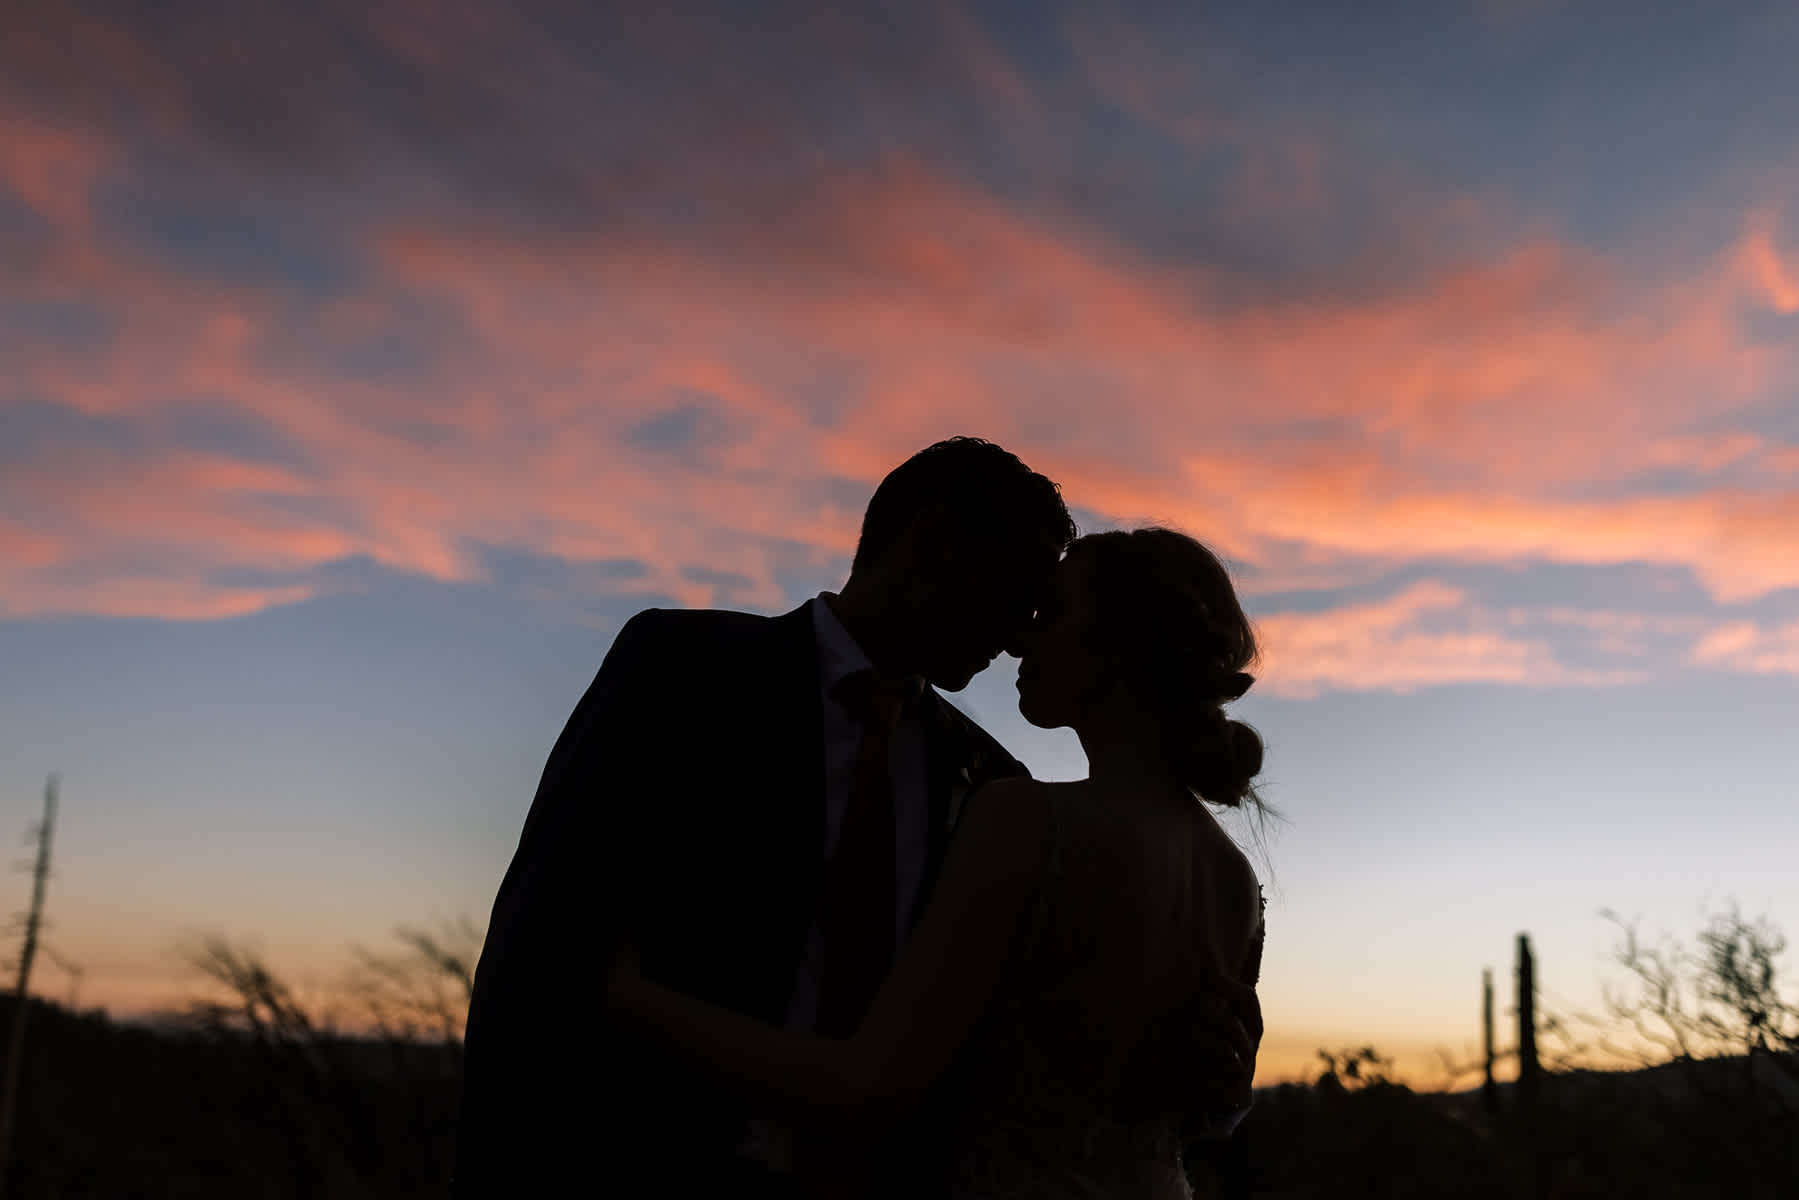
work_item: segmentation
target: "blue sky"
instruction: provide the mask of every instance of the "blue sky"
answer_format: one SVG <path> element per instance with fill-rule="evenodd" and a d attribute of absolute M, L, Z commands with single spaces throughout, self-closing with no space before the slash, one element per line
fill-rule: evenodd
<path fill-rule="evenodd" d="M 1240 706 L 1270 742 L 1269 1072 L 1297 1070 L 1315 1046 L 1373 1040 L 1427 1068 L 1429 1047 L 1473 1040 L 1480 967 L 1508 969 L 1512 934 L 1531 930 L 1558 998 L 1597 1008 L 1610 906 L 1679 933 L 1728 896 L 1799 931 L 1792 713 L 1799 712 L 1799 87 L 1791 6 L 1528 2 L 1267 6 L 770 5 L 752 22 L 736 6 L 358 5 L 73 4 L 0 16 L 0 766 L 0 828 L 30 824 L 48 771 L 64 777 L 52 939 L 90 1003 L 136 1008 L 181 997 L 180 940 L 205 929 L 261 940 L 272 960 L 327 996 L 350 944 L 380 944 L 393 924 L 486 913 L 549 746 L 624 617 L 648 603 L 780 611 L 843 578 L 863 501 L 886 468 L 941 435 L 988 435 L 1059 480 L 1087 528 L 1168 520 L 1210 541 L 1232 562 L 1265 643 L 1259 685 Z M 1006 659 L 958 698 L 1043 776 L 1079 774 L 1079 749 L 1016 718 Z"/>

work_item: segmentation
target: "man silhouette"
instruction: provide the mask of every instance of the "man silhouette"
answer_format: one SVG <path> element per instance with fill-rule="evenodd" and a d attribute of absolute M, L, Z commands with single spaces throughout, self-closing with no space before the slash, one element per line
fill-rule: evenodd
<path fill-rule="evenodd" d="M 1028 772 L 991 737 L 936 693 L 963 689 L 1028 620 L 1075 528 L 1057 487 L 996 444 L 955 437 L 919 452 L 885 477 L 868 504 L 850 574 L 840 593 L 824 593 L 777 618 L 722 611 L 644 610 L 625 624 L 550 755 L 512 862 L 496 897 L 467 1022 L 464 1091 L 453 1188 L 459 1198 L 562 1193 L 657 1194 L 666 1189 L 749 1197 L 797 1196 L 788 1132 L 608 1026 L 600 1011 L 603 978 L 622 937 L 634 943 L 646 974 L 675 988 L 776 1024 L 818 1029 L 820 993 L 835 969 L 826 936 L 830 867 L 843 833 L 863 728 L 841 697 L 844 680 L 868 674 L 909 683 L 890 734 L 893 929 L 875 931 L 886 946 L 904 935 L 924 905 L 962 804 L 984 780 Z M 1223 1067 L 1196 1074 L 1196 1102 L 1229 1111 L 1246 1099 L 1261 1015 L 1240 993 L 1199 1039 Z M 897 1137 L 893 1157 L 923 1178 L 954 1114 L 952 1085 Z"/>

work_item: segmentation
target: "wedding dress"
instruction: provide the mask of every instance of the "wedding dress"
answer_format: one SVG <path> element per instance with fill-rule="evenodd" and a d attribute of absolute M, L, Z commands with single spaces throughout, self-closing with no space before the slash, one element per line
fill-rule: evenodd
<path fill-rule="evenodd" d="M 1045 885 L 994 1014 L 975 1041 L 965 1078 L 972 1095 L 964 1143 L 950 1174 L 948 1196 L 955 1200 L 1186 1200 L 1193 1196 L 1182 1159 L 1180 1059 L 1192 961 L 1203 932 L 1192 839 L 1145 833 L 1090 807 L 1087 811 L 1051 800 L 1054 834 Z M 1252 946 L 1237 975 L 1253 985 L 1260 964 L 1263 929 L 1259 916 Z"/>

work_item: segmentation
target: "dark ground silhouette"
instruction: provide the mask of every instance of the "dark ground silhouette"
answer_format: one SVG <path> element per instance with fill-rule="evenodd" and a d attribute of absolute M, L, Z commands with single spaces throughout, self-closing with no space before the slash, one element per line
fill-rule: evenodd
<path fill-rule="evenodd" d="M 33 1000 L 10 1197 L 269 1197 L 416 1197 L 442 1196 L 451 1155 L 460 1056 L 454 1043 L 347 1037 L 266 1023 L 259 1029 L 150 1029 Z M 1382 1079 L 1378 1070 L 1324 1070 L 1318 1083 L 1266 1089 L 1232 1141 L 1195 1148 L 1191 1166 L 1199 1195 L 1254 1197 L 1728 1197 L 1799 1196 L 1799 1059 L 1790 1053 L 1687 1061 L 1629 1073 L 1553 1072 L 1546 1075 L 1536 1112 L 1523 1110 L 1514 1089 L 1501 1087 L 1499 1113 L 1487 1113 L 1478 1090 L 1452 1094 L 1416 1091 Z M 11 1021 L 13 1000 L 0 996 L 0 1023 Z"/>
<path fill-rule="evenodd" d="M 1191 1146 L 1189 1164 L 1200 1197 L 1457 1197 L 1529 1200 L 1617 1197 L 1799 1198 L 1799 1008 L 1783 999 L 1778 968 L 1787 940 L 1767 919 L 1748 919 L 1734 905 L 1711 916 L 1694 940 L 1651 939 L 1610 913 L 1622 936 L 1612 955 L 1623 986 L 1608 986 L 1605 1017 L 1571 1019 L 1523 1005 L 1549 1050 L 1533 1087 L 1419 1091 L 1391 1081 L 1390 1062 L 1370 1046 L 1320 1052 L 1320 1071 L 1312 1083 L 1264 1089 L 1232 1140 Z M 467 921 L 396 929 L 397 950 L 358 950 L 349 992 L 374 1035 L 346 1036 L 300 1001 L 257 952 L 219 937 L 201 939 L 187 956 L 204 990 L 185 1013 L 150 1026 L 32 999 L 24 1038 L 7 1200 L 220 1197 L 336 1199 L 442 1197 L 452 1161 L 462 1065 L 459 1037 L 482 931 Z M 1578 1055 L 1611 1048 L 1620 1032 L 1637 1035 L 1638 1070 L 1606 1072 L 1577 1069 Z M 1481 1063 L 1450 1063 L 1445 1080 L 1480 1078 Z M 0 1030 L 13 1030 L 17 1000 L 0 993 Z M 1539 1041 L 1520 1037 L 1504 1058 Z"/>
<path fill-rule="evenodd" d="M 116 1022 L 96 1013 L 78 1014 L 33 998 L 8 1198 L 349 1197 L 419 1197 L 444 1195 L 459 1083 L 458 1050 L 452 1046 L 317 1034 L 297 1039 L 280 1030 L 156 1029 Z M 16 1001 L 0 996 L 0 1022 L 10 1022 Z"/>

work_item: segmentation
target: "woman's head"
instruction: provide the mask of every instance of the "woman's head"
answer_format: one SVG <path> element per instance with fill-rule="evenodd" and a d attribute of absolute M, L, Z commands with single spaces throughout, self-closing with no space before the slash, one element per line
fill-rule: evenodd
<path fill-rule="evenodd" d="M 1262 742 L 1251 727 L 1227 717 L 1222 706 L 1242 695 L 1254 680 L 1245 671 L 1258 657 L 1255 638 L 1224 565 L 1203 544 L 1172 529 L 1150 528 L 1089 534 L 1072 543 L 1033 626 L 1020 643 L 1019 706 L 1027 720 L 1042 727 L 1079 726 L 1120 688 L 1163 725 L 1171 756 L 1183 781 L 1208 802 L 1233 806 L 1253 797 L 1252 781 L 1262 765 Z"/>

